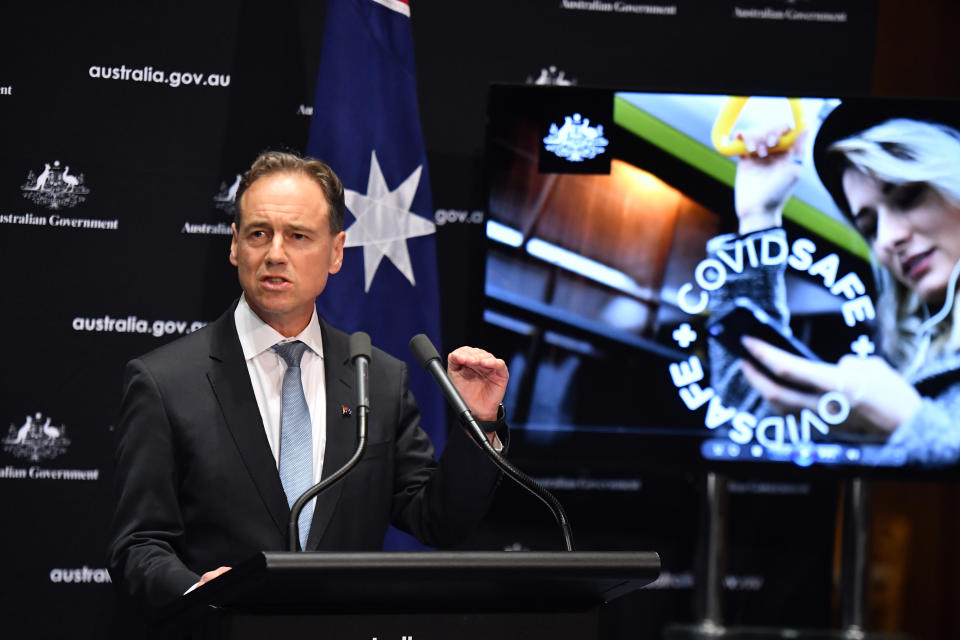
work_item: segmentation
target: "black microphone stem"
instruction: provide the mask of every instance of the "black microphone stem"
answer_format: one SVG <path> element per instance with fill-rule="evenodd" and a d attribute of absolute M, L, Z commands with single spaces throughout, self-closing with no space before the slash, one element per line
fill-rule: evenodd
<path fill-rule="evenodd" d="M 299 546 L 299 526 L 298 521 L 300 513 L 308 502 L 316 496 L 338 481 L 352 469 L 359 461 L 365 451 L 367 436 L 367 407 L 358 407 L 356 416 L 358 436 L 358 444 L 353 456 L 339 469 L 328 477 L 323 479 L 305 492 L 295 501 L 292 507 L 288 529 L 289 533 L 288 545 L 290 551 L 297 551 Z"/>
<path fill-rule="evenodd" d="M 537 482 L 500 455 L 489 441 L 486 434 L 475 420 L 471 420 L 469 426 L 482 447 L 495 464 L 516 482 L 543 502 L 551 511 L 561 529 L 566 551 L 574 551 L 574 546 L 570 524 L 564 509 L 558 499 Z M 463 415 L 460 422 L 464 422 Z"/>
<path fill-rule="evenodd" d="M 435 379 L 448 402 L 453 408 L 462 424 L 468 428 L 478 443 L 497 466 L 506 474 L 519 484 L 532 493 L 550 509 L 561 529 L 567 551 L 573 551 L 574 547 L 570 525 L 563 507 L 555 497 L 535 481 L 504 458 L 494 449 L 485 432 L 480 426 L 441 364 L 439 353 L 425 334 L 419 334 L 410 341 L 410 348 L 420 363 Z"/>
<path fill-rule="evenodd" d="M 357 446 L 353 455 L 342 467 L 307 490 L 292 504 L 288 529 L 288 545 L 290 551 L 297 551 L 299 546 L 299 516 L 306 504 L 317 495 L 344 477 L 359 461 L 365 452 L 367 437 L 367 423 L 369 408 L 368 375 L 371 352 L 370 338 L 366 333 L 356 332 L 350 336 L 350 359 L 354 362 L 356 370 L 356 387 L 358 399 L 356 408 Z"/>

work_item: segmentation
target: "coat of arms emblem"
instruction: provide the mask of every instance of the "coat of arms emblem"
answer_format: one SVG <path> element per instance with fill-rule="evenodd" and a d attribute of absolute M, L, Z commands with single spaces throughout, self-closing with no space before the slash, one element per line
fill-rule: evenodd
<path fill-rule="evenodd" d="M 27 458 L 31 461 L 36 462 L 42 459 L 51 459 L 65 452 L 71 441 L 66 436 L 66 429 L 64 425 L 53 425 L 50 416 L 45 419 L 42 413 L 36 412 L 33 416 L 27 415 L 23 424 L 18 427 L 11 422 L 7 436 L 2 440 L 3 447 L 5 451 L 17 457 Z"/>
<path fill-rule="evenodd" d="M 38 175 L 32 170 L 28 173 L 27 182 L 20 187 L 26 199 L 53 210 L 73 207 L 84 201 L 89 189 L 84 184 L 84 174 L 70 174 L 70 166 L 64 166 L 57 160 L 53 164 L 45 163 L 44 169 Z"/>

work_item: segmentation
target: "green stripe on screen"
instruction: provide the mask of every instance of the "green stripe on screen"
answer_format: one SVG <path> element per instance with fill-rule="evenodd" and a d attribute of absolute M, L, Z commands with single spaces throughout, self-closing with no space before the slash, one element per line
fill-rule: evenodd
<path fill-rule="evenodd" d="M 614 122 L 622 127 L 733 189 L 736 171 L 735 162 L 655 117 L 620 96 L 616 96 L 614 102 Z M 870 251 L 865 241 L 855 230 L 796 197 L 791 197 L 784 208 L 784 216 L 793 222 L 832 242 L 852 254 L 869 261 Z"/>

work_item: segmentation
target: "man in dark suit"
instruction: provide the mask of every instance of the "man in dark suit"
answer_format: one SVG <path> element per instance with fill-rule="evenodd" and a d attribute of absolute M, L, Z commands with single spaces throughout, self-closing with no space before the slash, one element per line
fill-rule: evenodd
<path fill-rule="evenodd" d="M 111 576 L 126 595 L 153 611 L 260 550 L 285 550 L 290 505 L 296 497 L 283 481 L 283 448 L 289 446 L 286 375 L 297 368 L 279 355 L 278 345 L 297 345 L 303 353 L 298 377 L 308 410 L 305 457 L 313 459 L 313 482 L 334 472 L 349 458 L 355 446 L 353 368 L 348 357 L 347 335 L 317 317 L 314 300 L 324 289 L 328 275 L 340 270 L 345 236 L 343 189 L 335 174 L 322 162 L 271 151 L 259 157 L 240 184 L 230 254 L 244 294 L 225 314 L 209 326 L 128 363 L 117 450 L 117 495 L 109 554 Z M 379 550 L 389 522 L 433 546 L 450 546 L 476 526 L 490 502 L 500 474 L 462 430 L 453 429 L 440 460 L 434 462 L 432 445 L 419 425 L 419 410 L 407 387 L 407 368 L 402 362 L 374 348 L 369 375 L 371 408 L 367 450 L 362 460 L 344 480 L 315 499 L 312 519 L 303 523 L 306 550 Z M 463 346 L 448 356 L 448 373 L 497 448 L 506 433 L 501 404 L 508 375 L 504 362 L 481 350 Z"/>

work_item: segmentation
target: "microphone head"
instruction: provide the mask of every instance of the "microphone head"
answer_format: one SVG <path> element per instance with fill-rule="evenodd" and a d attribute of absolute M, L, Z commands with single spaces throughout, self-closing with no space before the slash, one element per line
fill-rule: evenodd
<path fill-rule="evenodd" d="M 425 334 L 418 334 L 411 339 L 409 343 L 409 348 L 414 355 L 421 366 L 426 367 L 428 362 L 433 359 L 440 359 L 440 356 L 435 347 L 430 340 Z"/>
<path fill-rule="evenodd" d="M 351 334 L 349 341 L 350 359 L 353 360 L 361 356 L 369 360 L 371 356 L 371 341 L 369 335 L 361 331 Z"/>

